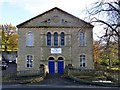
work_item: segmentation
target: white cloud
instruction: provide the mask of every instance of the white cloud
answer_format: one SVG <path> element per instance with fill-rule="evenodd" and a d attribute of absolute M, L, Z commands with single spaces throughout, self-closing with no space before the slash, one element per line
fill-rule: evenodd
<path fill-rule="evenodd" d="M 68 11 L 67 12 L 72 14 L 82 19 L 83 19 L 84 16 L 85 18 L 85 14 L 81 12 L 85 9 L 85 8 L 94 2 L 98 1 L 96 0 L 3 0 L 5 1 L 1 0 L 0 1 L 0 16 L 2 12 L 1 8 L 1 4 L 5 2 L 6 2 L 17 7 L 19 7 L 23 8 L 23 9 L 28 11 L 29 12 L 34 16 L 35 16 L 44 12 L 51 9 L 52 8 L 57 7 L 63 9 L 64 11 Z M 99 33 L 97 29 L 97 32 L 94 32 L 96 33 L 98 32 Z"/>
<path fill-rule="evenodd" d="M 33 14 L 35 14 L 33 15 L 39 14 L 54 7 L 58 7 L 68 12 L 70 12 L 70 13 L 75 15 L 79 15 L 82 10 L 86 7 L 87 4 L 88 6 L 88 2 L 90 5 L 91 1 L 89 0 L 83 0 L 85 1 L 77 0 L 40 0 L 38 1 L 34 1 L 36 2 L 30 1 L 32 2 L 27 2 L 24 7 L 25 9 L 29 11 Z"/>
<path fill-rule="evenodd" d="M 21 1 L 17 0 L 4 0 L 4 2 L 7 2 L 13 5 L 15 5 L 23 8 L 28 11 L 34 15 L 37 15 L 42 13 L 45 12 L 45 11 L 50 9 L 54 7 L 58 7 L 74 15 L 79 16 L 80 16 L 80 12 L 84 9 L 85 9 L 86 6 L 95 1 L 97 0 L 19 0 Z"/>
<path fill-rule="evenodd" d="M 0 22 L 2 19 L 2 12 L 3 0 L 0 0 Z"/>

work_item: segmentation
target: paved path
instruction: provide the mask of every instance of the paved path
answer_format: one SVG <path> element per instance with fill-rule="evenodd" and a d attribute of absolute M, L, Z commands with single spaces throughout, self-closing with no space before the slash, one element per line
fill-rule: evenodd
<path fill-rule="evenodd" d="M 77 86 L 88 87 L 92 87 L 90 86 L 95 87 L 99 87 L 101 86 L 97 86 L 83 83 L 84 82 L 78 82 L 68 78 L 66 78 L 62 75 L 58 74 L 53 74 L 55 75 L 47 75 L 44 80 L 38 83 L 33 84 L 36 85 L 42 85 L 55 86 L 67 86 L 65 87 L 69 86 L 73 87 L 71 86 L 76 86 L 79 87 Z"/>
<path fill-rule="evenodd" d="M 74 81 L 66 78 L 61 75 L 56 74 L 54 75 L 47 75 L 44 80 L 36 84 L 45 85 L 80 85 L 80 83 Z M 81 85 L 83 85 L 82 82 Z"/>

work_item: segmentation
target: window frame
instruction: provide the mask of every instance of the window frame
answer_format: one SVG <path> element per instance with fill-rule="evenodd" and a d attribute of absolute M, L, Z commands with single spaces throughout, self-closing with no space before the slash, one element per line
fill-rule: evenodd
<path fill-rule="evenodd" d="M 26 56 L 26 67 L 29 68 L 33 68 L 34 66 L 34 56 L 29 54 L 29 55 L 27 55 Z M 28 61 L 28 56 L 32 57 L 31 58 L 30 60 L 30 57 L 29 57 L 29 59 Z M 28 65 L 29 65 L 29 66 L 28 67 Z"/>
<path fill-rule="evenodd" d="M 34 46 L 34 36 L 33 32 L 29 31 L 30 32 L 26 33 L 26 46 L 30 47 L 33 46 Z"/>
<path fill-rule="evenodd" d="M 86 33 L 82 31 L 81 33 L 80 31 L 79 42 L 80 42 L 80 46 L 86 46 Z M 82 35 L 81 36 L 81 34 L 82 34 Z"/>
<path fill-rule="evenodd" d="M 52 46 L 52 36 L 51 32 L 47 32 L 46 39 L 46 46 Z M 48 44 L 48 34 L 50 34 L 50 44 Z"/>
<path fill-rule="evenodd" d="M 64 32 L 61 32 L 60 37 L 60 45 L 63 46 L 65 46 L 65 34 Z M 63 35 L 63 42 L 64 44 L 62 45 L 62 33 Z"/>
<path fill-rule="evenodd" d="M 86 64 L 86 62 L 87 58 L 86 60 L 86 55 L 85 54 L 81 54 L 80 57 L 80 67 L 86 67 L 87 62 Z"/>
<path fill-rule="evenodd" d="M 58 46 L 59 45 L 58 40 L 59 42 L 58 38 L 58 33 L 56 32 L 54 32 L 54 46 Z M 57 36 L 57 37 L 55 36 L 56 34 Z M 56 38 L 57 38 L 57 39 L 56 40 Z"/>

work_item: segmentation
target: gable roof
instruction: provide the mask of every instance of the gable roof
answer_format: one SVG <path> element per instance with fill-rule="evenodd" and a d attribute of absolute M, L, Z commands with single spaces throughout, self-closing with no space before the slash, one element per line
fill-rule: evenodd
<path fill-rule="evenodd" d="M 89 23 L 84 21 L 85 20 L 80 19 L 77 17 L 61 9 L 57 7 L 55 7 L 45 12 L 34 17 L 16 26 L 19 27 L 17 28 L 24 27 L 23 25 L 24 25 L 29 22 L 39 17 L 41 17 L 41 16 L 46 14 L 56 9 L 57 10 L 62 12 L 68 15 L 70 15 L 70 16 L 79 20 L 83 23 L 90 27 L 95 27 Z"/>

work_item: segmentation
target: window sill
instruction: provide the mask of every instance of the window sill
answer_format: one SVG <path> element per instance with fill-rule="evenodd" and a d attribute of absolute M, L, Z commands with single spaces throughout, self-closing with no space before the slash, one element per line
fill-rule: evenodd
<path fill-rule="evenodd" d="M 79 45 L 79 47 L 87 47 L 87 45 Z"/>
<path fill-rule="evenodd" d="M 34 47 L 34 45 L 32 46 L 25 46 L 28 47 Z"/>
<path fill-rule="evenodd" d="M 25 67 L 30 69 L 34 67 Z"/>

